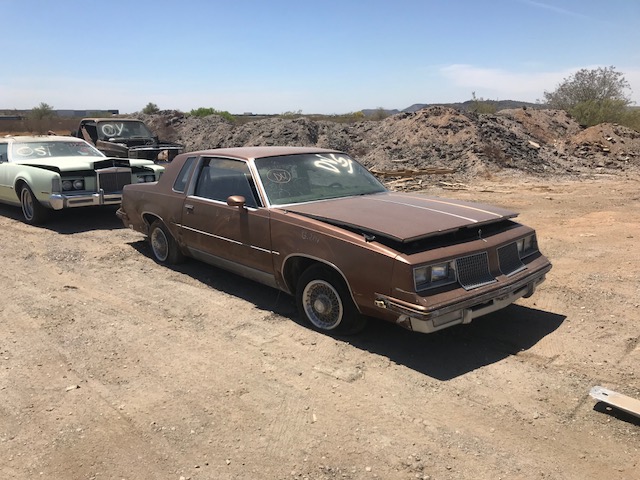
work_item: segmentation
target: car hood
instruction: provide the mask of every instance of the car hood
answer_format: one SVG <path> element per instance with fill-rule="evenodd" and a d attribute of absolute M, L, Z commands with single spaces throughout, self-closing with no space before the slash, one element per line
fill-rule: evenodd
<path fill-rule="evenodd" d="M 47 168 L 51 170 L 66 171 L 70 171 L 93 170 L 97 168 L 106 168 L 112 166 L 123 166 L 140 167 L 154 164 L 152 160 L 97 157 L 85 157 L 72 156 L 70 157 L 60 157 L 37 159 L 31 159 L 15 162 L 25 165 Z"/>
<path fill-rule="evenodd" d="M 376 235 L 381 235 L 405 243 L 449 232 L 466 227 L 477 227 L 515 217 L 518 213 L 501 208 L 477 203 L 427 196 L 389 192 L 384 193 L 321 201 L 303 204 L 290 205 L 282 209 L 333 224 L 358 229 Z"/>

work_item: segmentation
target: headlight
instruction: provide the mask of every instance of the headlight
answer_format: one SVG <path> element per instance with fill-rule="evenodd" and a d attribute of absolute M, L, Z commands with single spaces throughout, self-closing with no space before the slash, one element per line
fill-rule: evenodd
<path fill-rule="evenodd" d="M 141 183 L 152 182 L 156 181 L 155 176 L 156 175 L 151 175 L 147 174 L 149 175 L 141 175 L 137 177 L 137 183 Z"/>
<path fill-rule="evenodd" d="M 538 251 L 536 236 L 535 233 L 517 241 L 517 245 L 519 256 L 521 259 L 526 257 Z"/>
<path fill-rule="evenodd" d="M 457 278 L 456 279 L 455 261 L 451 260 L 446 262 L 427 266 L 418 267 L 414 269 L 414 280 L 416 291 L 427 289 L 450 284 L 456 282 Z"/>
<path fill-rule="evenodd" d="M 442 265 L 438 265 L 431 267 L 431 282 L 436 282 L 445 279 L 449 278 L 449 264 Z"/>
<path fill-rule="evenodd" d="M 427 281 L 428 276 L 429 272 L 429 268 L 427 267 L 419 267 L 421 268 L 416 268 L 414 271 L 414 279 L 416 286 L 426 283 Z"/>
<path fill-rule="evenodd" d="M 62 181 L 62 187 L 63 191 L 78 190 L 84 190 L 84 180 L 82 179 L 67 179 Z"/>

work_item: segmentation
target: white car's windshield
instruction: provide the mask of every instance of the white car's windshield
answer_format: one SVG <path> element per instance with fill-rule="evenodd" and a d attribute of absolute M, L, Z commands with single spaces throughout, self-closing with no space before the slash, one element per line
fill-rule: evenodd
<path fill-rule="evenodd" d="M 39 159 L 55 157 L 104 157 L 104 154 L 85 142 L 72 139 L 68 141 L 46 141 L 46 140 L 34 142 L 15 142 L 11 144 L 11 158 L 17 161 L 31 159 Z"/>
<path fill-rule="evenodd" d="M 385 187 L 363 166 L 345 154 L 339 153 L 319 153 L 317 154 L 304 154 L 259 158 L 255 162 L 262 183 L 271 205 L 280 205 L 376 193 L 386 191 Z"/>

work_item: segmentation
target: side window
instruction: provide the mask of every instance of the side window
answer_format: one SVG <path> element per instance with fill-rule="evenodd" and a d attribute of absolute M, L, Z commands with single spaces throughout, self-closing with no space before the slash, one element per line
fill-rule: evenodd
<path fill-rule="evenodd" d="M 246 202 L 246 206 L 254 208 L 260 206 L 256 189 L 246 162 L 234 160 L 215 158 L 205 159 L 205 161 L 199 175 L 195 190 L 194 195 L 218 201 L 225 202 L 229 196 L 236 195 L 244 196 Z"/>
<path fill-rule="evenodd" d="M 173 190 L 179 192 L 184 192 L 186 188 L 187 183 L 191 173 L 191 169 L 196 157 L 189 157 L 185 162 L 178 175 L 175 181 L 173 186 Z"/>
<path fill-rule="evenodd" d="M 95 123 L 92 124 L 88 123 L 83 123 L 80 127 L 80 132 L 79 137 L 84 139 L 89 142 L 95 144 L 98 140 L 98 135 L 97 128 Z"/>
<path fill-rule="evenodd" d="M 8 155 L 7 157 L 8 148 L 8 144 L 6 143 L 0 143 L 0 163 L 9 161 L 8 160 Z"/>

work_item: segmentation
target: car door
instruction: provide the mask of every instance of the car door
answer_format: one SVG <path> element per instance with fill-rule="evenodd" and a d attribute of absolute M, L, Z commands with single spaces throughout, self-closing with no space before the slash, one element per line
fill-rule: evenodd
<path fill-rule="evenodd" d="M 11 176 L 9 172 L 11 166 L 8 160 L 8 143 L 0 143 L 0 199 L 5 200 L 5 201 L 10 199 L 15 201 L 17 199 L 13 187 L 13 178 L 8 178 Z"/>
<path fill-rule="evenodd" d="M 202 159 L 194 177 L 195 186 L 190 194 L 184 199 L 182 214 L 183 240 L 194 257 L 207 262 L 269 285 L 274 285 L 273 265 L 269 217 L 269 211 L 262 206 L 246 162 L 238 160 L 212 157 Z M 227 205 L 227 198 L 235 195 L 243 196 L 246 202 L 244 207 Z"/>

